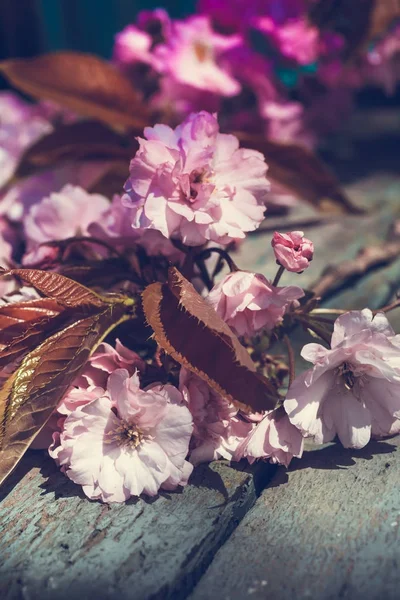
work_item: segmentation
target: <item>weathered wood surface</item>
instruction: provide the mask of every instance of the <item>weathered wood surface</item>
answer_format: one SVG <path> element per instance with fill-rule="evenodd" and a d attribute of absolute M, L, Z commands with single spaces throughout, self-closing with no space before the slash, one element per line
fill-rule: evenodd
<path fill-rule="evenodd" d="M 266 599 L 281 600 L 306 599 L 317 600 L 397 600 L 400 596 L 400 464 L 399 437 L 390 440 L 371 443 L 361 451 L 344 450 L 341 446 L 333 445 L 306 452 L 302 459 L 294 461 L 288 472 L 281 469 L 221 550 L 191 596 L 189 600 L 208 600 L 215 597 L 224 600 L 262 600 Z"/>
<path fill-rule="evenodd" d="M 251 470 L 240 465 L 235 470 L 222 461 L 197 468 L 190 485 L 181 493 L 162 493 L 157 499 L 130 501 L 125 505 L 105 505 L 87 500 L 77 487 L 58 471 L 51 459 L 40 452 L 31 452 L 16 472 L 4 492 L 5 496 L 0 508 L 0 596 L 2 600 L 66 600 L 71 598 L 88 599 L 178 599 L 186 597 L 208 565 L 217 550 L 251 506 L 275 469 L 272 465 L 262 464 Z"/>
<path fill-rule="evenodd" d="M 396 560 L 400 561 L 400 546 L 395 523 L 400 506 L 396 499 L 399 482 L 400 455 L 388 453 L 397 440 L 370 445 L 366 450 L 354 454 L 336 447 L 310 452 L 287 474 L 280 470 L 230 539 L 223 544 L 255 501 L 256 496 L 276 472 L 276 468 L 262 463 L 252 469 L 232 468 L 222 462 L 197 469 L 191 483 L 182 493 L 164 494 L 152 501 L 140 500 L 108 507 L 85 499 L 77 487 L 58 472 L 51 460 L 40 453 L 31 453 L 26 457 L 0 497 L 0 597 L 9 600 L 63 600 L 70 597 L 108 599 L 135 598 L 139 600 L 186 598 L 212 562 L 193 594 L 193 600 L 218 597 L 233 600 L 250 596 L 278 600 L 290 597 L 333 598 L 340 592 L 343 598 L 358 598 L 354 591 L 357 586 L 367 599 L 376 597 L 371 578 L 381 571 L 387 579 L 386 597 L 390 599 L 396 583 L 400 590 L 400 575 L 396 574 Z M 385 238 L 395 218 L 400 218 L 400 178 L 383 171 L 349 185 L 348 190 L 355 201 L 371 209 L 364 217 L 332 218 L 323 224 L 304 226 L 302 222 L 318 218 L 311 208 L 299 205 L 290 216 L 290 227 L 286 216 L 274 219 L 277 230 L 303 229 L 316 245 L 315 261 L 300 278 L 286 274 L 281 283 L 310 285 L 329 261 L 335 263 L 353 256 L 361 246 L 378 242 Z M 351 308 L 382 305 L 400 284 L 400 259 L 389 266 L 373 272 L 331 298 L 330 305 Z M 253 235 L 242 247 L 236 261 L 241 268 L 258 270 L 273 278 L 275 270 L 268 234 Z M 295 335 L 295 343 L 299 349 L 305 342 L 304 336 Z M 392 315 L 400 333 L 400 314 L 399 310 Z"/>

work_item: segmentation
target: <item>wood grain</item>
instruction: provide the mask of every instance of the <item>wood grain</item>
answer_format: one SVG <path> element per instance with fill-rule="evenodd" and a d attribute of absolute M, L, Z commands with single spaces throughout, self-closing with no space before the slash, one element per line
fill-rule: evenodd
<path fill-rule="evenodd" d="M 162 493 L 158 498 L 130 501 L 125 505 L 105 505 L 87 500 L 78 487 L 60 473 L 52 460 L 41 452 L 30 452 L 5 489 L 5 497 L 0 506 L 0 597 L 4 600 L 68 600 L 75 597 L 80 599 L 180 599 L 186 597 L 208 565 L 219 546 L 223 543 L 254 502 L 257 494 L 276 469 L 272 465 L 260 464 L 255 469 L 231 468 L 223 461 L 199 467 L 187 488 L 181 493 Z"/>
<path fill-rule="evenodd" d="M 398 567 L 400 560 L 400 498 L 398 491 L 400 476 L 400 464 L 399 437 L 390 440 L 370 443 L 365 449 L 357 451 L 346 450 L 334 444 L 307 452 L 301 460 L 295 459 L 288 473 L 281 469 L 225 545 L 217 554 L 211 566 L 189 600 L 207 600 L 218 597 L 222 600 L 264 599 L 285 600 L 301 599 L 330 600 L 398 600 L 400 579 Z"/>

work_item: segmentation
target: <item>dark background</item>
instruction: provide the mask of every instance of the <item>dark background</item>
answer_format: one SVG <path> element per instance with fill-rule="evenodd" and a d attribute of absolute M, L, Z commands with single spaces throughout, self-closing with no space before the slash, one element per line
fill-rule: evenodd
<path fill-rule="evenodd" d="M 174 17 L 182 17 L 194 12 L 196 0 L 0 0 L 0 59 L 15 57 L 27 57 L 53 50 L 70 49 L 96 53 L 107 58 L 111 57 L 114 35 L 129 23 L 134 22 L 139 10 L 156 8 L 162 6 Z M 374 89 L 365 90 L 358 95 L 358 105 L 363 106 L 387 106 L 400 105 L 400 85 L 396 94 L 388 98 L 382 90 Z M 6 83 L 2 79 L 0 87 L 5 87 Z"/>
<path fill-rule="evenodd" d="M 138 12 L 144 9 L 151 9 L 163 6 L 173 17 L 184 16 L 194 11 L 195 0 L 0 0 L 0 56 L 4 58 L 12 56 L 29 56 L 42 52 L 67 48 L 99 54 L 109 58 L 112 48 L 114 35 L 127 24 L 134 21 Z"/>

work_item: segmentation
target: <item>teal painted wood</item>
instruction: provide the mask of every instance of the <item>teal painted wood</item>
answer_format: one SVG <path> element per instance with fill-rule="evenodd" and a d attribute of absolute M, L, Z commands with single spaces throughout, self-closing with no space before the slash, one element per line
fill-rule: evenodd
<path fill-rule="evenodd" d="M 242 246 L 235 260 L 239 268 L 258 271 L 272 279 L 277 269 L 270 242 L 273 229 L 284 231 L 300 229 L 304 230 L 306 236 L 313 240 L 315 248 L 314 258 L 309 268 L 301 275 L 285 273 L 281 280 L 282 285 L 300 285 L 308 288 L 315 282 L 328 264 L 337 264 L 342 261 L 355 257 L 359 249 L 366 246 L 380 243 L 386 239 L 395 220 L 400 218 L 400 176 L 389 173 L 377 173 L 361 179 L 347 186 L 346 190 L 353 201 L 368 210 L 364 216 L 323 217 L 306 204 L 300 204 L 293 209 L 290 216 L 275 217 L 265 223 L 271 231 L 250 235 Z M 386 284 L 400 282 L 397 276 L 399 265 L 389 266 L 390 274 L 388 278 L 384 269 L 380 269 L 362 279 L 350 288 L 341 291 L 341 299 L 345 302 L 347 307 L 364 307 L 367 298 L 374 308 L 381 305 L 382 300 L 386 300 L 389 291 Z M 325 304 L 329 306 L 337 306 L 337 297 L 333 297 Z M 397 171 L 400 173 L 400 157 Z M 382 283 L 378 290 L 377 281 Z"/>
<path fill-rule="evenodd" d="M 224 461 L 199 467 L 187 488 L 181 493 L 165 493 L 156 499 L 131 501 L 124 505 L 104 505 L 86 500 L 78 488 L 57 470 L 52 460 L 41 452 L 30 452 L 5 489 L 5 496 L 0 505 L 0 596 L 2 600 L 68 600 L 75 597 L 81 600 L 95 599 L 178 600 L 187 596 L 219 548 L 254 502 L 258 493 L 275 470 L 272 465 L 260 464 L 252 469 L 230 468 Z"/>
<path fill-rule="evenodd" d="M 294 600 L 306 599 L 317 600 L 398 600 L 400 587 L 400 496 L 398 492 L 400 480 L 400 464 L 399 437 L 390 440 L 371 443 L 362 451 L 353 451 L 334 445 L 306 452 L 301 460 L 295 459 L 288 473 L 281 469 L 216 557 L 189 600 L 208 600 L 215 597 L 224 600 Z"/>

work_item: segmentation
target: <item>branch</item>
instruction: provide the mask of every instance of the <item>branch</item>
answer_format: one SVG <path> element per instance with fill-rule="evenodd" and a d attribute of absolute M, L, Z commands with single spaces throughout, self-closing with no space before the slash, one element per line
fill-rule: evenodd
<path fill-rule="evenodd" d="M 337 265 L 327 267 L 318 281 L 311 288 L 315 295 L 324 298 L 332 294 L 339 288 L 344 286 L 349 283 L 352 279 L 356 279 L 361 277 L 374 268 L 388 264 L 400 257 L 400 240 L 390 242 L 385 242 L 382 244 L 361 249 L 355 258 L 341 262 Z"/>
<path fill-rule="evenodd" d="M 285 342 L 288 354 L 289 364 L 289 387 L 291 386 L 295 378 L 295 359 L 293 347 L 287 334 L 285 334 L 283 338 L 284 342 Z"/>

